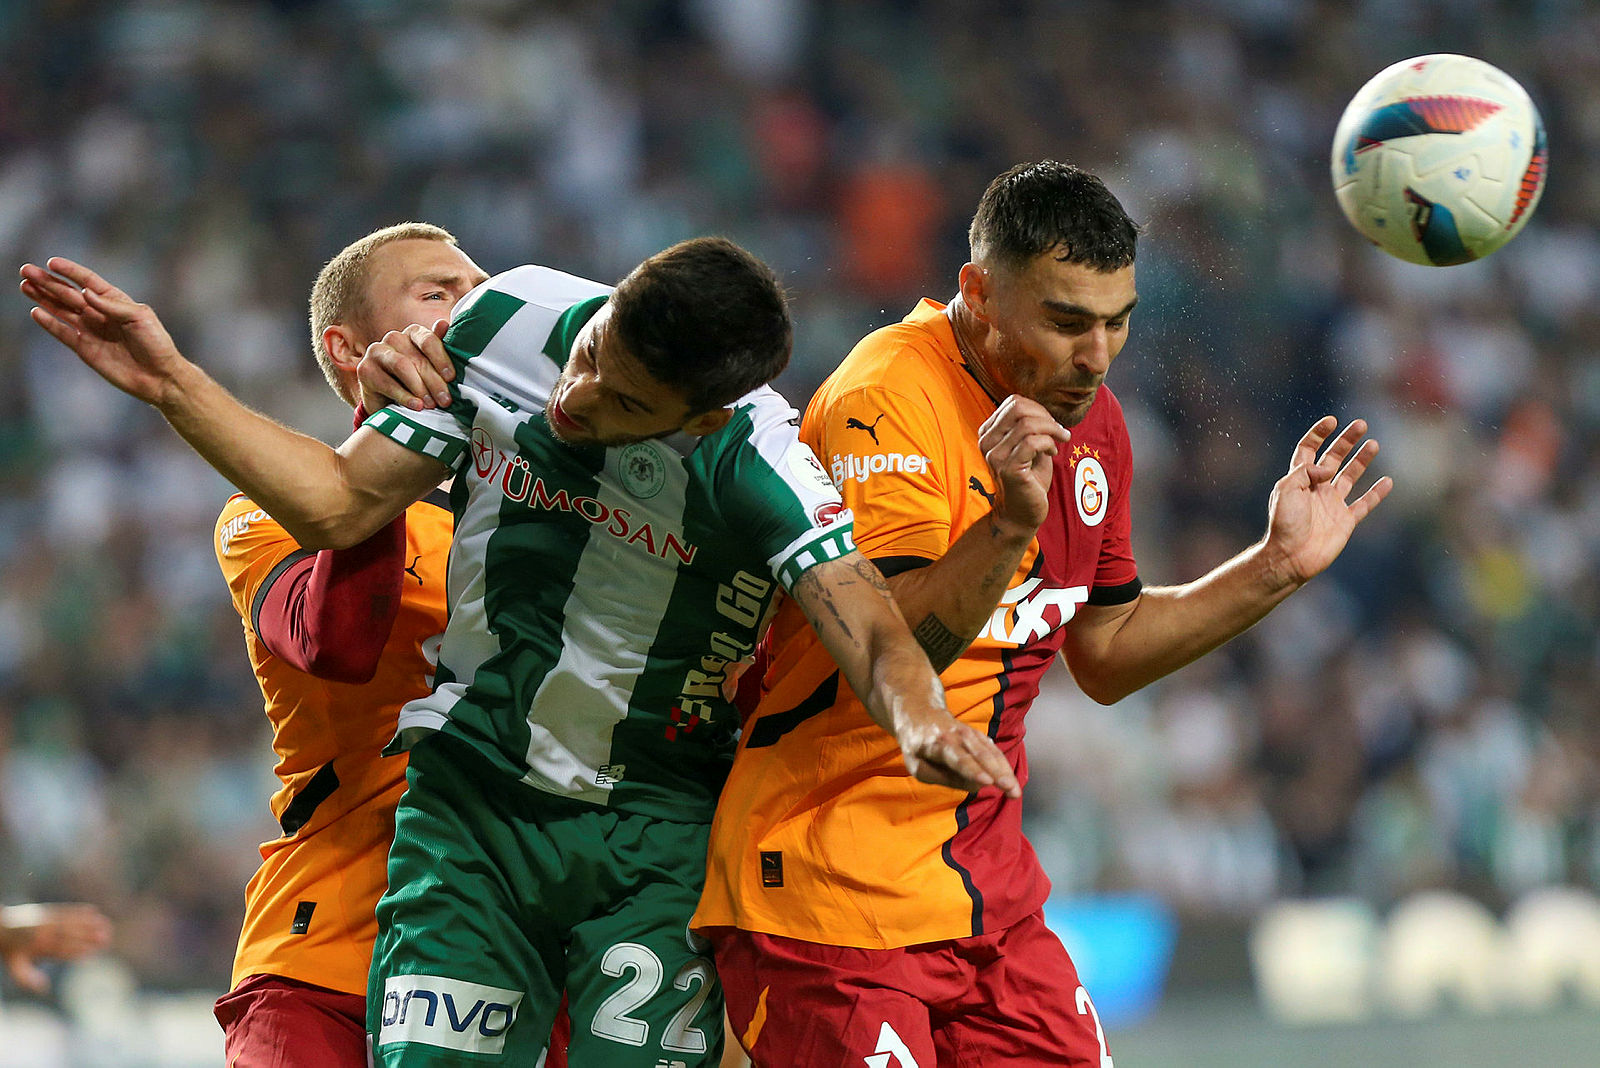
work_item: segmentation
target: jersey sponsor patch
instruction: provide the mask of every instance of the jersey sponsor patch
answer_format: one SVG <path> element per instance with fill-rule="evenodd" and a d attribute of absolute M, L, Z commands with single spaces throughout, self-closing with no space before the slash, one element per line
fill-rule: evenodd
<path fill-rule="evenodd" d="M 387 977 L 385 984 L 378 1046 L 410 1042 L 473 1053 L 497 1055 L 504 1051 L 505 1034 L 513 1022 L 524 993 L 445 977 L 419 974 Z"/>
<path fill-rule="evenodd" d="M 1003 644 L 1019 646 L 1044 638 L 1072 618 L 1078 606 L 1088 601 L 1089 588 L 1083 585 L 1061 588 L 1043 586 L 1041 578 L 1035 576 L 1007 590 L 978 638 L 988 638 Z"/>
<path fill-rule="evenodd" d="M 863 455 L 833 453 L 830 463 L 830 472 L 835 485 L 841 487 L 849 480 L 864 483 L 874 475 L 887 472 L 914 474 L 928 473 L 930 463 L 929 458 L 922 454 L 878 453 Z"/>
<path fill-rule="evenodd" d="M 229 548 L 232 541 L 249 530 L 252 524 L 266 518 L 265 510 L 257 509 L 231 517 L 217 532 L 219 551 L 225 555 L 229 552 Z"/>

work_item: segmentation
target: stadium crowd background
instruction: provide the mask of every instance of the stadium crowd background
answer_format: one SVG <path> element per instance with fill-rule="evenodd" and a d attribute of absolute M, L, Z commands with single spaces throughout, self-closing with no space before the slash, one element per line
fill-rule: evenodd
<path fill-rule="evenodd" d="M 410 217 L 446 225 L 490 272 L 532 260 L 604 280 L 679 237 L 720 231 L 776 264 L 795 298 L 798 349 L 781 387 L 798 406 L 859 335 L 953 289 L 971 209 L 988 178 L 1019 159 L 1063 157 L 1104 175 L 1143 225 L 1133 337 L 1111 375 L 1136 437 L 1136 547 L 1146 583 L 1190 579 L 1260 535 L 1268 491 L 1302 428 L 1324 412 L 1369 418 L 1398 489 L 1328 574 L 1230 648 L 1107 710 L 1078 697 L 1063 669 L 1030 715 L 1029 830 L 1060 892 L 1153 891 L 1193 924 L 1240 922 L 1283 897 L 1353 893 L 1381 909 L 1415 888 L 1455 887 L 1498 909 L 1533 886 L 1600 884 L 1600 103 L 1600 10 L 1581 0 L 1173 0 L 1162 2 L 635 0 L 604 5 L 463 0 L 445 6 L 400 0 L 21 0 L 0 10 L 0 263 L 71 254 L 156 306 L 187 353 L 243 397 L 291 424 L 337 441 L 348 428 L 308 352 L 305 298 L 319 264 L 356 235 Z M 104 386 L 30 323 L 20 295 L 0 318 L 0 722 L 0 900 L 96 901 L 117 921 L 115 952 L 144 988 L 223 990 L 256 843 L 272 835 L 269 735 L 209 537 L 227 489 L 153 414 Z M 1515 74 L 1542 109 L 1551 142 L 1551 184 L 1527 232 L 1486 263 L 1433 271 L 1384 259 L 1346 227 L 1329 189 L 1327 151 L 1343 103 L 1379 67 L 1432 50 L 1474 53 Z"/>

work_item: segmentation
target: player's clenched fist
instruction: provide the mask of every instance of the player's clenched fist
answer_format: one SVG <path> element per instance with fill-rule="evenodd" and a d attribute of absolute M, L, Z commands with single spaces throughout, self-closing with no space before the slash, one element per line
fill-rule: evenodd
<path fill-rule="evenodd" d="M 1048 495 L 1053 469 L 1053 459 L 1059 448 L 1069 442 L 1071 435 L 1039 402 L 1017 395 L 1010 395 L 979 428 L 979 443 L 996 484 L 993 512 L 997 521 L 1014 525 L 1031 536 L 1045 519 L 1048 511 Z"/>

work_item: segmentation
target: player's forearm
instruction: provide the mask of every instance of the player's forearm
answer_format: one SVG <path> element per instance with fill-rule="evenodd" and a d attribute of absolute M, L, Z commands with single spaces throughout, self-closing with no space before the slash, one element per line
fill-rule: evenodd
<path fill-rule="evenodd" d="M 1180 586 L 1144 588 L 1133 610 L 1114 628 L 1084 633 L 1076 624 L 1070 627 L 1063 654 L 1080 688 L 1093 699 L 1108 705 L 1205 655 L 1251 627 L 1300 587 L 1271 562 L 1269 554 L 1259 542 L 1195 581 Z"/>
<path fill-rule="evenodd" d="M 911 635 L 876 567 L 857 553 L 813 568 L 797 582 L 793 594 L 843 675 L 874 721 L 898 740 L 904 727 L 931 708 L 944 709 L 943 691 L 925 654 Z"/>
<path fill-rule="evenodd" d="M 344 481 L 340 456 L 324 442 L 290 429 L 245 406 L 195 364 L 183 363 L 156 406 L 176 432 L 227 480 L 258 503 L 306 549 L 342 548 L 358 543 L 378 528 L 386 516 L 367 531 L 351 521 L 361 499 Z"/>
<path fill-rule="evenodd" d="M 900 620 L 884 620 L 876 626 L 870 640 L 873 653 L 866 664 L 865 679 L 849 680 L 872 719 L 898 741 L 931 710 L 945 710 L 944 691 L 927 657 Z"/>
<path fill-rule="evenodd" d="M 957 660 L 985 626 L 1033 539 L 1033 532 L 1002 521 L 990 513 L 963 533 L 942 557 L 928 565 L 898 574 L 888 580 L 894 599 L 935 669 L 941 671 Z"/>

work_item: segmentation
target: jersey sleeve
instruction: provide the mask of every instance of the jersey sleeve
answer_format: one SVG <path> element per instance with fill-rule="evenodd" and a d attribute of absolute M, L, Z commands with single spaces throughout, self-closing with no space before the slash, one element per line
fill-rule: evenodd
<path fill-rule="evenodd" d="M 364 683 L 373 678 L 399 609 L 405 562 L 406 512 L 364 541 L 351 548 L 321 551 L 306 559 L 295 553 L 296 560 L 287 570 L 277 569 L 277 577 L 253 600 L 255 632 L 266 649 L 296 669 L 333 682 Z"/>
<path fill-rule="evenodd" d="M 945 438 L 931 400 L 878 385 L 866 385 L 814 402 L 806 421 L 806 440 L 812 443 L 856 522 L 861 552 L 881 565 L 897 558 L 938 559 L 948 550 L 951 538 L 951 490 L 945 486 Z"/>
<path fill-rule="evenodd" d="M 248 498 L 236 494 L 224 507 L 214 528 L 214 550 L 236 610 L 252 631 L 256 631 L 256 614 L 274 582 L 299 561 L 312 559 L 314 554 L 304 549 L 274 520 Z"/>
<path fill-rule="evenodd" d="M 458 405 L 448 409 L 431 409 L 419 412 L 396 405 L 390 405 L 370 415 L 364 424 L 410 450 L 439 460 L 453 470 L 457 470 L 467 452 L 469 433 L 452 413 Z"/>
<path fill-rule="evenodd" d="M 1127 603 L 1138 596 L 1142 587 L 1132 549 L 1131 534 L 1132 449 L 1125 423 L 1119 417 L 1115 431 L 1117 453 L 1124 459 L 1117 466 L 1111 501 L 1093 586 L 1086 602 L 1092 605 L 1107 606 Z"/>
<path fill-rule="evenodd" d="M 734 418 L 750 420 L 742 439 L 718 463 L 715 484 L 719 508 L 726 523 L 749 537 L 786 591 L 811 567 L 828 560 L 837 559 L 854 550 L 851 516 L 812 450 L 800 441 L 794 410 L 774 391 L 763 389 L 749 407 L 741 406 Z"/>

